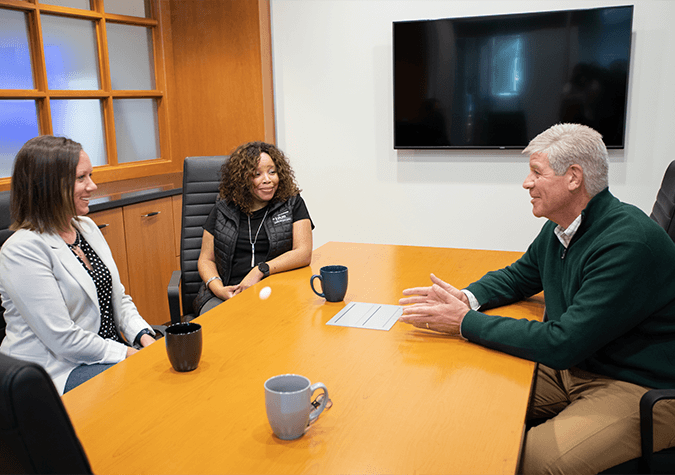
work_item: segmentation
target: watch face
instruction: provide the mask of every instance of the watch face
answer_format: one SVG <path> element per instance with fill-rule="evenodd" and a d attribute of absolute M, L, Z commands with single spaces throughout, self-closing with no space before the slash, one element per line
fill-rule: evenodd
<path fill-rule="evenodd" d="M 269 272 L 269 266 L 268 264 L 263 262 L 258 265 L 259 270 L 265 275 L 267 275 Z"/>

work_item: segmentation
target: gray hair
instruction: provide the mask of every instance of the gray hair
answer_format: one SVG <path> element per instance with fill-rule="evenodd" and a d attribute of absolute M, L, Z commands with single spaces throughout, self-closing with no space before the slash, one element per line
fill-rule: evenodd
<path fill-rule="evenodd" d="M 597 194 L 608 186 L 608 170 L 609 166 L 608 153 L 600 133 L 585 125 L 565 123 L 553 126 L 536 136 L 522 152 L 524 154 L 546 153 L 550 166 L 557 176 L 563 175 L 571 165 L 577 164 L 582 168 L 586 190 L 591 197 Z"/>

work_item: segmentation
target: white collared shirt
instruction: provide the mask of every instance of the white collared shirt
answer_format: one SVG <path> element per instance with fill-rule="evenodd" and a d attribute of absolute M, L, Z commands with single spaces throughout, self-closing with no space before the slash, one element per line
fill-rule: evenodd
<path fill-rule="evenodd" d="M 566 249 L 567 249 L 571 241 L 578 229 L 583 219 L 583 215 L 580 214 L 566 229 L 559 225 L 553 230 L 555 234 Z"/>

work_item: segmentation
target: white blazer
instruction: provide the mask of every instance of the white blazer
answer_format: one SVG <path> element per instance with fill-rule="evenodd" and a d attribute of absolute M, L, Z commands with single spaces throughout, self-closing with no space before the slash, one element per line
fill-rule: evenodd
<path fill-rule="evenodd" d="M 0 351 L 10 356 L 40 364 L 48 372 L 61 395 L 71 370 L 82 364 L 116 363 L 126 358 L 127 348 L 124 344 L 98 336 L 101 320 L 96 287 L 89 274 L 58 234 L 39 233 L 26 230 L 18 230 L 5 243 L 0 251 L 0 294 L 5 311 L 6 335 L 0 346 Z M 110 250 L 101 232 L 91 218 L 81 217 L 73 223 L 109 269 L 112 279 L 112 302 L 116 327 L 128 341 L 132 342 L 141 330 L 151 328 L 141 317 L 131 299 L 125 292 Z"/>

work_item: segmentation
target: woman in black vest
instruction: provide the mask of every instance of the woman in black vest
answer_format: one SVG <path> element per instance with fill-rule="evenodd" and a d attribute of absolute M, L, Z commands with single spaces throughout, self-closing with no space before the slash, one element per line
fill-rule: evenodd
<path fill-rule="evenodd" d="M 204 226 L 201 251 L 198 262 L 198 268 L 203 284 L 194 302 L 195 313 L 201 314 L 250 287 L 269 275 L 309 265 L 312 252 L 312 231 L 314 227 L 294 177 L 294 173 L 285 155 L 273 145 L 262 142 L 251 142 L 238 147 L 221 167 L 220 195 Z"/>

